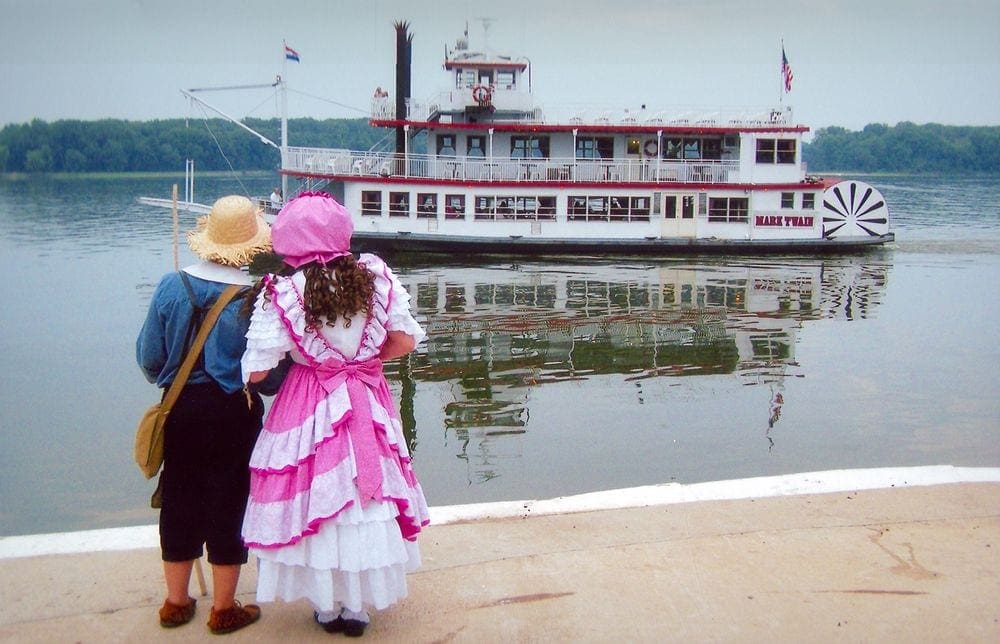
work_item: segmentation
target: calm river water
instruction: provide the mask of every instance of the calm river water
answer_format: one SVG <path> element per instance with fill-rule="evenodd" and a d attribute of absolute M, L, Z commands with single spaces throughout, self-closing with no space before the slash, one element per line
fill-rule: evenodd
<path fill-rule="evenodd" d="M 861 255 L 817 259 L 798 257 L 636 260 L 622 258 L 430 263 L 391 257 L 430 336 L 414 355 L 391 367 L 390 383 L 400 403 L 419 478 L 431 505 L 538 498 L 674 481 L 682 483 L 840 468 L 941 464 L 1000 466 L 1000 179 L 874 177 L 891 207 L 896 244 Z M 169 197 L 174 179 L 0 180 L 0 330 L 0 536 L 155 523 L 156 513 L 147 506 L 152 484 L 141 477 L 130 456 L 135 422 L 157 395 L 134 364 L 134 340 L 159 277 L 174 267 L 170 211 L 139 205 L 137 195 Z M 272 178 L 200 180 L 198 200 L 208 203 L 228 192 L 267 193 Z M 179 255 L 182 266 L 194 260 L 184 245 Z M 181 231 L 193 226 L 193 215 L 182 214 Z"/>

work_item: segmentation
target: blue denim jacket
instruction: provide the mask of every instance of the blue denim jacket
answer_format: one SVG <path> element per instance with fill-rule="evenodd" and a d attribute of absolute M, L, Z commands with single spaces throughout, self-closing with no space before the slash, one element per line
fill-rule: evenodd
<path fill-rule="evenodd" d="M 146 318 L 136 342 L 137 362 L 148 380 L 163 388 L 168 387 L 175 377 L 184 358 L 185 342 L 193 312 L 190 299 L 179 272 L 164 275 L 154 292 Z M 249 318 L 238 315 L 242 304 L 242 297 L 238 294 L 225 308 L 205 343 L 203 357 L 191 372 L 187 383 L 205 383 L 214 381 L 228 393 L 235 393 L 243 388 L 240 364 L 246 345 L 245 335 L 249 326 Z M 188 278 L 199 306 L 207 311 L 229 283 L 208 280 L 188 274 Z"/>

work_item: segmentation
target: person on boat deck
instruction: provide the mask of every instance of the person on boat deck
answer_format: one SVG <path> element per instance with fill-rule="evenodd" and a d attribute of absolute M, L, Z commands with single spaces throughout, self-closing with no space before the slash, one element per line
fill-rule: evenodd
<path fill-rule="evenodd" d="M 282 204 L 282 193 L 280 187 L 275 187 L 269 197 L 270 207 L 276 212 L 279 210 Z"/>
<path fill-rule="evenodd" d="M 226 305 L 207 338 L 201 354 L 168 417 L 164 432 L 164 462 L 161 476 L 162 502 L 159 518 L 159 531 L 167 597 L 159 612 L 161 627 L 178 627 L 194 618 L 196 601 L 187 594 L 193 565 L 205 546 L 212 569 L 213 601 L 208 626 L 213 633 L 226 633 L 248 626 L 261 616 L 256 605 L 241 606 L 234 598 L 242 564 L 247 562 L 248 552 L 241 539 L 240 529 L 249 490 L 249 457 L 262 423 L 263 405 L 259 394 L 244 391 L 239 362 L 245 350 L 250 308 L 242 312 L 239 296 Z M 257 253 L 270 249 L 270 229 L 252 202 L 243 196 L 228 196 L 217 200 L 210 211 L 188 235 L 188 245 L 202 261 L 164 276 L 155 291 L 136 344 L 137 361 L 147 379 L 166 390 L 175 377 L 200 324 L 200 317 L 207 313 L 222 292 L 231 284 L 250 286 L 250 278 L 241 270 Z"/>
<path fill-rule="evenodd" d="M 368 611 L 384 609 L 407 596 L 406 574 L 421 565 L 416 536 L 429 521 L 426 499 L 413 471 L 398 412 L 383 374 L 383 362 L 409 354 L 426 334 L 410 312 L 408 293 L 382 259 L 369 253 L 354 257 L 349 250 L 353 228 L 351 216 L 342 205 L 325 193 L 305 193 L 286 203 L 271 229 L 275 251 L 295 273 L 265 276 L 252 314 L 242 366 L 244 379 L 252 383 L 262 378 L 288 354 L 293 362 L 273 402 L 251 457 L 251 491 L 243 526 L 244 540 L 258 559 L 257 602 L 310 600 L 316 621 L 325 631 L 361 636 L 370 620 Z"/>

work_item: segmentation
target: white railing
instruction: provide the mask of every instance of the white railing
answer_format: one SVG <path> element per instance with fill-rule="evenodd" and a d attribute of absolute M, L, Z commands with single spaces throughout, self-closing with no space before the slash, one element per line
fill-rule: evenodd
<path fill-rule="evenodd" d="M 791 106 L 724 107 L 676 106 L 667 109 L 649 108 L 645 105 L 618 107 L 590 104 L 539 106 L 535 104 L 531 93 L 514 90 L 496 89 L 491 95 L 491 105 L 500 112 L 510 112 L 518 115 L 507 119 L 501 116 L 491 117 L 491 121 L 500 123 L 513 121 L 541 125 L 565 124 L 607 126 L 682 127 L 689 126 L 712 127 L 741 127 L 790 126 L 794 124 Z M 448 112 L 459 112 L 477 105 L 472 88 L 454 88 L 421 101 L 411 98 L 406 101 L 407 119 L 423 123 Z M 372 99 L 371 119 L 390 120 L 395 119 L 395 103 L 386 96 Z"/>
<path fill-rule="evenodd" d="M 525 159 L 446 157 L 412 154 L 405 158 L 390 152 L 362 152 L 338 149 L 310 148 L 288 148 L 284 169 L 307 174 L 336 176 L 351 175 L 467 181 L 541 182 L 663 182 L 724 183 L 735 181 L 739 175 L 739 162 L 734 160 L 584 159 L 567 158 Z"/>

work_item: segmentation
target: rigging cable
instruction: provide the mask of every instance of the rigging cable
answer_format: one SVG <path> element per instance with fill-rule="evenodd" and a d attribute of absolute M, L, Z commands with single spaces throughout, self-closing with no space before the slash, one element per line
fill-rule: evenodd
<path fill-rule="evenodd" d="M 244 194 L 252 200 L 252 198 L 249 192 L 239 176 L 236 172 L 232 164 L 225 153 L 218 139 L 209 125 L 209 121 L 204 106 L 198 105 L 203 114 L 203 119 L 207 130 L 215 143 L 217 148 L 225 161 L 234 177 L 239 184 Z"/>

